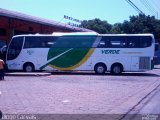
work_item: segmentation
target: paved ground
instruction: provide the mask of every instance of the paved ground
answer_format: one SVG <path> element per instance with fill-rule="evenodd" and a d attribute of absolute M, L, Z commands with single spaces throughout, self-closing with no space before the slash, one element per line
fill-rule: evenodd
<path fill-rule="evenodd" d="M 143 114 L 146 113 L 144 114 L 148 113 L 147 114 L 153 113 L 151 114 L 160 114 L 160 86 L 159 88 L 155 90 L 151 96 L 151 100 L 150 98 L 146 103 L 144 107 L 143 106 L 139 113 Z"/>
<path fill-rule="evenodd" d="M 156 69 L 143 73 L 126 73 L 119 76 L 112 76 L 109 74 L 103 76 L 99 76 L 91 73 L 87 73 L 83 74 L 81 73 L 65 74 L 61 73 L 48 76 L 37 76 L 33 77 L 27 76 L 6 76 L 4 81 L 0 81 L 0 110 L 5 114 L 124 114 L 129 113 L 140 104 L 144 100 L 146 100 L 148 95 L 160 87 L 160 69 Z M 119 115 L 117 119 L 121 118 Z M 113 116 L 116 118 L 118 116 Z M 96 115 L 95 119 L 96 120 Z"/>

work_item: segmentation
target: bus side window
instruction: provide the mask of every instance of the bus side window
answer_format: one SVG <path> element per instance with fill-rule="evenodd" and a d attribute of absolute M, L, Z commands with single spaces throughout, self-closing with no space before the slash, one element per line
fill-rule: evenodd
<path fill-rule="evenodd" d="M 112 36 L 110 39 L 110 47 L 113 48 L 122 48 L 126 47 L 126 38 L 122 36 Z"/>
<path fill-rule="evenodd" d="M 151 46 L 152 41 L 152 37 L 148 36 L 143 36 L 145 37 L 140 37 L 140 47 L 144 48 L 147 47 Z"/>
<path fill-rule="evenodd" d="M 140 40 L 138 36 L 128 36 L 127 39 L 127 47 L 130 48 L 138 48 L 140 45 Z"/>
<path fill-rule="evenodd" d="M 109 48 L 110 46 L 110 40 L 108 36 L 106 36 L 102 37 L 102 38 L 98 45 L 99 48 Z"/>
<path fill-rule="evenodd" d="M 135 45 L 136 44 L 132 41 L 129 41 L 129 47 L 134 47 Z"/>
<path fill-rule="evenodd" d="M 25 41 L 24 48 L 49 48 L 55 43 L 55 39 L 52 37 L 41 36 L 37 37 L 39 36 L 34 37 L 30 36 L 31 37 L 26 37 Z"/>
<path fill-rule="evenodd" d="M 100 41 L 99 45 L 98 46 L 98 47 L 103 48 L 105 47 L 105 41 Z"/>
<path fill-rule="evenodd" d="M 113 47 L 116 46 L 120 47 L 121 46 L 121 42 L 119 41 L 111 41 L 111 44 Z"/>
<path fill-rule="evenodd" d="M 37 37 L 33 38 L 35 37 L 28 36 L 26 38 L 25 36 L 25 41 L 24 48 L 35 48 L 38 43 L 39 45 L 39 42 L 37 42 Z"/>
<path fill-rule="evenodd" d="M 47 49 L 48 48 L 52 47 L 55 43 L 54 41 L 48 41 L 46 45 Z"/>
<path fill-rule="evenodd" d="M 42 42 L 41 45 L 42 48 L 45 48 L 46 47 L 46 43 L 44 42 Z"/>

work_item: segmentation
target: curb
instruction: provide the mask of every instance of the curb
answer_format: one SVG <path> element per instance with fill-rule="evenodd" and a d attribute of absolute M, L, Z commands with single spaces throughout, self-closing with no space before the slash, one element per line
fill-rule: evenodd
<path fill-rule="evenodd" d="M 50 73 L 42 73 L 38 72 L 34 73 L 30 73 L 16 72 L 12 72 L 10 73 L 5 73 L 5 76 L 50 76 L 52 74 Z"/>

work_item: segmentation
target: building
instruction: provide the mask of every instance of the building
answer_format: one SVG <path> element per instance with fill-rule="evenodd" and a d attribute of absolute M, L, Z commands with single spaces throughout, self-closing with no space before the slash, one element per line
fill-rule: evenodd
<path fill-rule="evenodd" d="M 33 34 L 37 33 L 42 34 L 50 34 L 54 32 L 81 32 L 81 31 L 85 32 L 90 31 L 90 30 L 82 28 L 74 27 L 67 24 L 62 23 L 51 20 L 41 18 L 29 15 L 24 14 L 22 13 L 11 11 L 0 8 L 0 58 L 1 58 L 5 59 L 6 49 L 7 45 L 10 41 L 12 37 L 12 36 L 16 35 L 25 34 Z"/>
<path fill-rule="evenodd" d="M 50 34 L 54 32 L 76 32 L 85 31 L 89 31 L 89 30 L 81 28 L 75 27 L 65 24 L 51 20 L 49 20 L 33 16 L 24 14 L 22 13 L 11 11 L 3 9 L 0 8 L 0 38 L 1 44 L 3 40 L 4 41 L 8 44 L 13 35 L 24 34 L 33 34 L 37 33 L 44 34 Z"/>

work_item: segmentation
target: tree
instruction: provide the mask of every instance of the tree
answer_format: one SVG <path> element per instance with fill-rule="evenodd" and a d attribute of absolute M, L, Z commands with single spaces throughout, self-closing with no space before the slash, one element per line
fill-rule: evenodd
<path fill-rule="evenodd" d="M 122 24 L 121 23 L 117 23 L 113 25 L 111 31 L 110 29 L 110 33 L 115 34 L 122 34 L 123 33 L 122 28 Z"/>
<path fill-rule="evenodd" d="M 87 20 L 89 21 L 85 20 L 81 23 L 81 25 L 82 27 L 93 30 L 94 31 L 101 34 L 110 33 L 111 27 L 112 29 L 112 25 L 107 22 L 108 21 L 101 21 L 100 19 L 96 18 L 92 20 Z"/>
<path fill-rule="evenodd" d="M 156 39 L 160 39 L 160 20 L 155 19 L 155 17 L 153 16 L 148 16 L 140 14 L 141 15 L 135 16 L 130 16 L 130 20 L 128 21 L 124 21 L 123 25 L 122 23 L 122 28 L 120 29 L 124 32 L 123 33 L 131 34 L 140 33 L 150 33 L 154 34 L 154 35 Z"/>
<path fill-rule="evenodd" d="M 126 20 L 122 23 L 117 23 L 113 25 L 110 24 L 106 21 L 101 21 L 100 19 L 96 18 L 92 20 L 84 20 L 81 25 L 83 27 L 92 30 L 101 34 L 119 34 L 124 33 L 128 34 L 145 33 L 150 33 L 154 34 L 155 38 L 160 40 L 160 20 L 157 19 L 153 16 L 147 16 L 143 14 L 140 14 L 136 16 L 130 16 L 130 17 L 129 21 Z"/>

